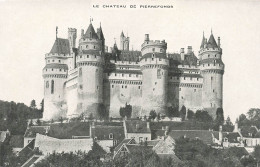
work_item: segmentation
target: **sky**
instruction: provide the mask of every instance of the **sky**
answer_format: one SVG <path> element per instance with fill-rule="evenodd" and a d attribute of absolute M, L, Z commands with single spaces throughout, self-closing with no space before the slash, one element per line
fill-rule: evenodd
<path fill-rule="evenodd" d="M 43 85 L 42 70 L 45 64 L 44 59 L 45 54 L 50 51 L 55 39 L 56 29 L 58 25 L 58 37 L 63 38 L 67 38 L 68 34 L 68 28 L 76 28 L 78 32 L 77 44 L 80 36 L 81 29 L 86 30 L 92 16 L 94 28 L 98 28 L 101 24 L 106 41 L 106 45 L 112 46 L 116 40 L 119 45 L 119 39 L 122 29 L 130 38 L 130 49 L 139 50 L 144 39 L 144 34 L 150 34 L 150 39 L 157 40 L 161 40 L 165 39 L 168 44 L 167 52 L 179 52 L 180 48 L 187 50 L 187 46 L 192 46 L 195 54 L 197 55 L 204 31 L 206 38 L 210 38 L 211 28 L 216 40 L 219 35 L 221 39 L 221 46 L 223 50 L 223 62 L 225 63 L 224 86 L 223 108 L 226 117 L 230 116 L 233 122 L 241 113 L 245 113 L 251 108 L 260 108 L 260 73 L 259 69 L 260 57 L 260 1 L 252 0 L 243 1 L 237 0 L 170 0 L 141 0 L 137 1 L 131 0 L 95 0 L 91 1 L 75 0 L 29 0 L 25 1 L 21 0 L 0 0 L 0 100 L 22 102 L 29 105 L 32 99 L 36 100 L 38 105 L 43 98 Z M 139 8 L 139 5 L 152 5 L 159 4 L 172 5 L 174 8 L 164 9 L 159 9 Z M 113 5 L 137 5 L 136 9 L 124 8 L 102 8 L 103 5 Z M 93 5 L 100 5 L 100 8 L 93 8 Z"/>

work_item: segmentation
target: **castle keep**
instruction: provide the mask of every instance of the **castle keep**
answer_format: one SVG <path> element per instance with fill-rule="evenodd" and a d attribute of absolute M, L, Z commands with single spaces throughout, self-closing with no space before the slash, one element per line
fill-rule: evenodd
<path fill-rule="evenodd" d="M 132 105 L 132 117 L 148 116 L 151 110 L 154 110 L 162 115 L 166 114 L 167 108 L 172 107 L 180 109 L 183 106 L 194 111 L 201 109 L 205 109 L 213 115 L 218 107 L 222 107 L 223 95 L 223 84 L 224 64 L 222 61 L 222 50 L 220 44 L 220 38 L 216 41 L 212 33 L 208 40 L 203 36 L 198 56 L 198 59 L 189 45 L 186 53 L 182 47 L 179 53 L 167 53 L 167 41 L 150 40 L 149 34 L 145 34 L 145 38 L 140 51 L 129 50 L 130 38 L 121 33 L 120 40 L 120 49 L 115 43 L 110 52 L 105 45 L 105 38 L 101 26 L 95 31 L 91 22 L 86 32 L 83 29 L 79 38 L 79 43 L 76 47 L 77 30 L 72 28 L 68 28 L 68 39 L 56 38 L 51 51 L 45 55 L 45 59 L 46 65 L 43 69 L 44 87 L 44 120 L 57 119 L 61 117 L 76 117 L 84 113 L 87 117 L 91 114 L 95 117 L 102 115 L 109 115 L 109 117 L 120 117 L 119 109 L 127 104 Z"/>

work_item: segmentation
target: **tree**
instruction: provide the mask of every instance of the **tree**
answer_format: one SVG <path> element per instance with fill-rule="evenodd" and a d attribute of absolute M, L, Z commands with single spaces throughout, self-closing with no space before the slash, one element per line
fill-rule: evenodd
<path fill-rule="evenodd" d="M 153 120 L 157 117 L 157 112 L 156 114 L 155 110 L 151 110 L 149 116 L 149 118 Z"/>
<path fill-rule="evenodd" d="M 34 109 L 36 108 L 36 101 L 33 99 L 30 104 L 30 107 Z"/>
<path fill-rule="evenodd" d="M 94 118 L 93 113 L 90 113 L 89 116 L 89 120 L 93 120 Z"/>
<path fill-rule="evenodd" d="M 43 112 L 44 110 L 44 100 L 43 98 L 40 104 L 41 108 L 40 111 Z"/>
<path fill-rule="evenodd" d="M 258 167 L 258 166 L 260 159 L 260 147 L 258 144 L 254 149 L 254 150 L 253 154 L 257 161 L 257 167 Z"/>
<path fill-rule="evenodd" d="M 126 102 L 125 107 L 120 107 L 120 108 L 119 112 L 121 117 L 123 118 L 128 117 L 126 118 L 131 118 L 132 112 L 132 107 L 129 103 L 129 106 Z"/>
<path fill-rule="evenodd" d="M 41 122 L 38 118 L 36 123 L 39 127 L 41 124 Z"/>
<path fill-rule="evenodd" d="M 191 110 L 188 109 L 187 117 L 190 121 L 191 120 L 195 117 L 195 113 Z"/>
<path fill-rule="evenodd" d="M 180 117 L 183 119 L 181 120 L 185 120 L 186 116 L 186 107 L 183 105 L 180 111 Z"/>
<path fill-rule="evenodd" d="M 180 112 L 178 111 L 178 107 L 168 107 L 168 109 L 166 113 L 166 116 L 171 117 L 179 117 L 180 116 Z"/>
<path fill-rule="evenodd" d="M 203 110 L 197 110 L 195 114 L 195 117 L 196 121 L 203 122 L 207 123 L 212 122 L 213 118 L 209 115 L 207 111 Z"/>
<path fill-rule="evenodd" d="M 222 108 L 217 108 L 216 115 L 216 119 L 215 120 L 216 126 L 218 126 L 223 125 L 224 121 L 224 112 Z"/>

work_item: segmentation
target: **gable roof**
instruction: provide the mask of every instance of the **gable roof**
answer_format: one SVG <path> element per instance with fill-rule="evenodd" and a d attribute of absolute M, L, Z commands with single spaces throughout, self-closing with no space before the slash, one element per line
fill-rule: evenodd
<path fill-rule="evenodd" d="M 147 123 L 146 121 L 136 120 L 126 120 L 125 123 L 127 133 L 151 133 L 150 127 L 150 125 L 148 129 L 147 127 Z"/>
<path fill-rule="evenodd" d="M 46 134 L 46 130 L 47 132 L 50 128 L 50 126 L 30 126 L 29 128 L 28 126 L 25 132 L 24 137 L 26 137 L 35 138 L 37 133 L 45 135 Z"/>
<path fill-rule="evenodd" d="M 226 138 L 228 139 L 228 142 L 233 143 L 239 143 L 240 141 L 239 142 L 238 137 L 241 137 L 239 133 L 237 132 L 222 132 L 222 135 L 223 139 Z M 219 140 L 219 132 L 214 131 L 213 134 L 215 138 Z"/>
<path fill-rule="evenodd" d="M 25 148 L 23 148 L 16 154 L 20 156 L 23 155 L 25 156 L 30 154 L 30 152 L 31 154 L 34 148 L 35 143 L 35 139 L 33 139 L 33 140 L 29 142 L 26 146 L 23 147 Z"/>
<path fill-rule="evenodd" d="M 70 54 L 70 46 L 69 41 L 68 39 L 56 38 L 56 39 L 50 52 L 50 53 L 55 54 L 55 53 L 60 54 Z"/>
<path fill-rule="evenodd" d="M 134 139 L 134 138 L 130 139 L 124 139 L 114 150 L 115 153 L 121 148 L 123 144 L 135 144 L 136 143 Z"/>
<path fill-rule="evenodd" d="M 125 145 L 128 150 L 130 154 L 131 153 L 135 151 L 139 148 L 141 148 L 145 149 L 152 150 L 153 146 L 147 146 L 136 144 L 124 144 L 124 147 Z"/>
<path fill-rule="evenodd" d="M 171 131 L 167 134 L 173 138 L 173 139 L 177 139 L 184 136 L 187 138 L 194 139 L 198 139 L 202 140 L 205 144 L 213 144 L 213 142 L 212 131 L 204 130 L 173 130 Z"/>
<path fill-rule="evenodd" d="M 113 134 L 113 140 L 115 140 L 115 139 L 120 141 L 124 139 L 125 138 L 124 131 L 124 127 L 122 126 L 110 126 L 94 125 L 96 126 L 92 127 L 92 136 L 93 138 L 97 137 L 97 140 L 112 140 L 109 137 L 110 134 Z"/>
<path fill-rule="evenodd" d="M 260 133 L 258 133 L 258 131 L 257 127 L 253 126 L 241 126 L 240 129 L 240 131 L 243 137 L 260 137 Z"/>
<path fill-rule="evenodd" d="M 179 65 L 191 65 L 195 66 L 197 65 L 197 61 L 198 59 L 193 52 L 189 53 L 184 54 L 184 57 L 183 61 L 181 58 L 181 54 L 177 53 L 169 53 L 168 55 L 170 67 L 175 67 Z"/>

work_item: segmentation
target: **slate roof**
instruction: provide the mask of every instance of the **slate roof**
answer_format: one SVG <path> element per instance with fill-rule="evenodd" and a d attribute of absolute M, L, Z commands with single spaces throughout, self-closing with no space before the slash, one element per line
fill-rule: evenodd
<path fill-rule="evenodd" d="M 96 126 L 92 127 L 92 136 L 93 138 L 97 137 L 97 140 L 112 140 L 109 138 L 109 134 L 113 133 L 113 140 L 120 140 L 120 141 L 124 139 L 125 138 L 124 133 L 124 127 L 122 126 L 108 126 L 94 125 Z"/>
<path fill-rule="evenodd" d="M 142 74 L 141 70 L 119 70 L 117 69 L 110 72 L 117 73 L 130 74 L 138 74 L 142 75 Z"/>
<path fill-rule="evenodd" d="M 158 137 L 164 136 L 165 134 L 165 130 L 159 129 L 153 129 L 151 133 L 152 134 L 151 139 L 152 137 L 152 140 L 157 138 Z"/>
<path fill-rule="evenodd" d="M 24 137 L 26 137 L 35 138 L 37 133 L 44 135 L 46 134 L 46 129 L 50 129 L 50 126 L 30 126 L 32 127 L 28 127 L 25 132 Z"/>
<path fill-rule="evenodd" d="M 181 137 L 186 136 L 186 138 L 194 139 L 198 139 L 202 140 L 205 144 L 213 144 L 213 141 L 212 132 L 207 130 L 173 130 L 168 133 L 169 137 L 170 136 L 174 139 L 179 139 Z"/>
<path fill-rule="evenodd" d="M 204 32 L 203 31 L 203 36 L 201 44 L 200 49 L 204 48 L 205 42 Z"/>
<path fill-rule="evenodd" d="M 133 138 L 131 139 L 124 139 L 114 150 L 114 152 L 116 152 L 121 148 L 123 144 L 131 144 L 136 143 L 134 139 Z"/>
<path fill-rule="evenodd" d="M 18 155 L 22 156 L 23 154 L 25 156 L 31 153 L 32 153 L 33 149 L 34 149 L 35 139 L 33 139 L 33 140 L 18 152 Z"/>
<path fill-rule="evenodd" d="M 191 65 L 195 66 L 197 65 L 197 61 L 198 59 L 193 52 L 192 53 L 186 54 L 184 54 L 184 60 L 181 60 L 181 54 L 177 53 L 168 54 L 169 61 L 170 67 L 175 67 L 179 65 Z"/>
<path fill-rule="evenodd" d="M 70 47 L 69 40 L 67 39 L 57 38 L 55 41 L 51 50 L 50 53 L 55 54 L 55 53 L 60 54 L 70 54 Z"/>
<path fill-rule="evenodd" d="M 59 69 L 63 69 L 68 70 L 68 68 L 67 64 L 46 64 L 44 68 L 45 69 L 50 68 Z"/>
<path fill-rule="evenodd" d="M 153 147 L 157 145 L 160 140 L 152 140 L 150 141 L 146 141 L 148 146 L 153 146 Z"/>
<path fill-rule="evenodd" d="M 241 137 L 239 133 L 237 132 L 222 132 L 222 135 L 223 139 L 226 138 L 228 138 L 228 142 L 233 143 L 239 143 L 238 138 L 239 137 Z M 214 131 L 213 133 L 215 138 L 219 140 L 219 132 Z"/>
<path fill-rule="evenodd" d="M 213 35 L 214 34 L 211 34 L 209 39 L 207 43 L 207 48 L 218 48 L 218 46 Z"/>
<path fill-rule="evenodd" d="M 126 127 L 127 133 L 151 133 L 151 132 L 150 128 L 147 128 L 147 123 L 146 121 L 134 120 L 126 120 L 125 123 L 126 123 Z"/>
<path fill-rule="evenodd" d="M 240 131 L 243 137 L 254 137 L 252 138 L 256 137 L 258 137 L 256 138 L 260 137 L 260 133 L 258 133 L 258 131 L 255 126 L 242 126 L 241 128 L 240 126 Z"/>
<path fill-rule="evenodd" d="M 10 139 L 10 143 L 11 147 L 16 148 L 23 148 L 24 146 L 24 139 L 23 135 L 12 135 Z"/>
<path fill-rule="evenodd" d="M 137 144 L 125 144 L 125 145 L 129 151 L 131 153 L 135 151 L 136 149 L 141 148 L 152 150 L 153 146 L 145 146 Z"/>
<path fill-rule="evenodd" d="M 95 31 L 92 24 L 91 22 L 84 36 L 86 38 L 91 38 L 90 32 L 92 34 L 92 38 L 94 39 L 98 39 L 98 36 Z"/>
<path fill-rule="evenodd" d="M 100 40 L 101 38 L 101 40 L 105 39 L 104 36 L 101 26 L 99 27 L 101 28 L 97 28 L 97 34 Z"/>
<path fill-rule="evenodd" d="M 124 61 L 139 62 L 139 57 L 141 57 L 141 51 L 135 51 L 119 50 L 118 51 L 117 46 L 114 46 L 112 53 L 112 55 L 110 57 L 111 59 L 119 61 Z"/>

